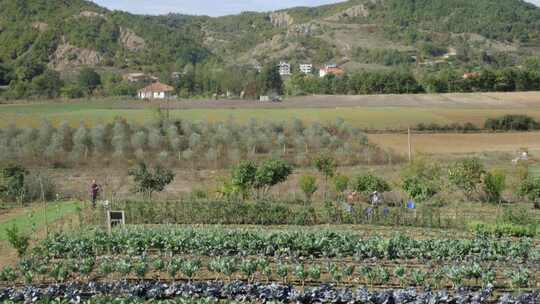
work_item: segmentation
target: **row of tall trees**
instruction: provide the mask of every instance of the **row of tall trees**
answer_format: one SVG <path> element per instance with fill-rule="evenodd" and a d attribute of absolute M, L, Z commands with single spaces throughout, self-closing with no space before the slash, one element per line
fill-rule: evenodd
<path fill-rule="evenodd" d="M 116 119 L 113 123 L 96 125 L 92 127 L 81 125 L 77 128 L 73 128 L 65 122 L 57 127 L 45 120 L 40 128 L 17 128 L 13 126 L 0 130 L 0 160 L 11 161 L 106 165 L 105 160 L 116 160 L 122 161 L 152 159 L 164 162 L 171 162 L 196 167 L 220 167 L 235 163 L 243 159 L 256 159 L 270 156 L 283 158 L 293 163 L 301 165 L 309 162 L 312 155 L 321 151 L 326 151 L 337 156 L 345 163 L 375 162 L 387 156 L 375 147 L 370 145 L 366 137 L 359 129 L 353 128 L 342 120 L 326 125 L 318 124 L 306 125 L 298 120 L 288 123 L 262 123 L 252 120 L 246 125 L 231 121 L 224 123 L 191 122 L 185 121 L 163 122 L 147 125 L 138 125 L 130 124 L 122 119 Z"/>

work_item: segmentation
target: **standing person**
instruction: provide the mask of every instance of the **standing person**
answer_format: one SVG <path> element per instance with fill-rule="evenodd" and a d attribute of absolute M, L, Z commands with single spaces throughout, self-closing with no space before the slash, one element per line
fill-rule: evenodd
<path fill-rule="evenodd" d="M 92 204 L 93 208 L 95 208 L 98 195 L 99 195 L 100 187 L 96 182 L 96 180 L 92 180 L 92 183 L 90 188 L 90 192 Z"/>

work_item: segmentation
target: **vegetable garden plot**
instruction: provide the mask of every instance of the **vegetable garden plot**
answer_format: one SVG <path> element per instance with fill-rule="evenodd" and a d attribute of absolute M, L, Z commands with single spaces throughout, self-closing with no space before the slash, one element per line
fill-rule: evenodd
<path fill-rule="evenodd" d="M 292 232 L 286 231 L 270 232 L 247 230 L 230 230 L 175 228 L 165 228 L 131 228 L 114 231 L 111 235 L 102 230 L 93 230 L 88 232 L 56 234 L 44 240 L 37 251 L 46 256 L 58 258 L 72 258 L 107 255 L 138 255 L 151 252 L 158 254 L 180 254 L 210 256 L 222 255 L 251 256 L 260 255 L 270 257 L 334 257 L 338 258 L 353 257 L 358 260 L 376 259 L 397 260 L 462 260 L 535 262 L 540 262 L 540 245 L 531 239 L 523 238 L 518 240 L 504 239 L 481 238 L 458 240 L 433 239 L 417 240 L 399 234 L 391 238 L 372 237 L 364 239 L 351 233 L 326 231 L 322 232 Z"/>
<path fill-rule="evenodd" d="M 0 289 L 0 301 L 27 302 L 50 299 L 64 299 L 72 304 L 95 297 L 107 296 L 146 300 L 159 300 L 181 298 L 206 298 L 216 300 L 233 300 L 242 302 L 263 303 L 269 302 L 292 303 L 375 303 L 478 303 L 531 304 L 540 303 L 540 290 L 515 295 L 507 294 L 496 295 L 490 285 L 480 291 L 473 291 L 469 289 L 461 289 L 454 292 L 443 291 L 435 292 L 429 290 L 421 291 L 414 289 L 406 289 L 371 291 L 364 288 L 355 289 L 345 288 L 335 288 L 329 285 L 322 285 L 314 288 L 300 289 L 289 285 L 234 282 L 230 283 L 214 282 L 167 284 L 156 282 L 130 283 L 126 281 L 121 281 L 110 283 L 97 283 L 93 282 L 85 284 L 74 283 L 45 286 L 29 286 L 17 288 Z"/>

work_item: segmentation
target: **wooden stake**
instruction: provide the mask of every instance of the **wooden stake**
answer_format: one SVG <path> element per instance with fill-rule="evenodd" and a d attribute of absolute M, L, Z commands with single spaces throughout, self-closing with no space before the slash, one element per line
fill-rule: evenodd
<path fill-rule="evenodd" d="M 409 126 L 408 131 L 408 154 L 409 162 L 412 162 L 412 156 L 411 139 L 411 130 Z"/>

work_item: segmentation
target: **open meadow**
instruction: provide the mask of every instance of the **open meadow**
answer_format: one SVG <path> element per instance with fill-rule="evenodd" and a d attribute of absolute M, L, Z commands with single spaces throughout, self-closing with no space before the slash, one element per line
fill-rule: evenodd
<path fill-rule="evenodd" d="M 160 104 L 126 100 L 23 103 L 0 106 L 0 301 L 25 302 L 31 299 L 98 300 L 109 303 L 111 298 L 127 298 L 131 301 L 197 299 L 259 303 L 270 301 L 281 303 L 459 303 L 465 299 L 482 299 L 479 303 L 538 303 L 540 296 L 540 132 L 533 132 L 420 133 L 412 132 L 412 161 L 408 162 L 408 136 L 403 129 L 422 123 L 483 125 L 485 119 L 510 114 L 525 114 L 540 120 L 540 93 L 473 94 L 338 97 L 312 96 L 268 104 L 250 101 L 178 101 Z M 111 211 L 122 211 L 123 223 L 109 227 Z"/>

